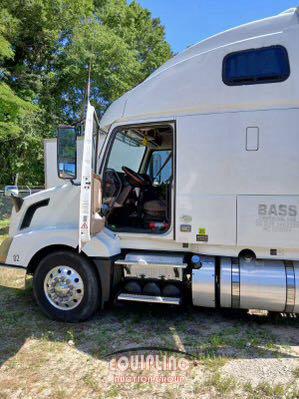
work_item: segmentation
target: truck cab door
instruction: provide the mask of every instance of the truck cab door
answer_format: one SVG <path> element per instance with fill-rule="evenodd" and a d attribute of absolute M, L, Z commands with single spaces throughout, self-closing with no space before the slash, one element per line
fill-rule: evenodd
<path fill-rule="evenodd" d="M 84 130 L 83 152 L 82 161 L 81 179 L 79 217 L 79 253 L 84 245 L 91 240 L 92 236 L 100 232 L 105 227 L 105 218 L 101 217 L 99 213 L 102 205 L 102 183 L 101 178 L 97 173 L 97 164 L 99 144 L 103 142 L 103 138 L 100 135 L 99 123 L 97 117 L 95 109 L 89 102 L 87 106 Z"/>

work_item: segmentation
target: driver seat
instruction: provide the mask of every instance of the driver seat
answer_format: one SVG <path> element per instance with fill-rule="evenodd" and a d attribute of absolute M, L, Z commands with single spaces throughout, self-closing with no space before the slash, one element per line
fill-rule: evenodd
<path fill-rule="evenodd" d="M 166 219 L 167 213 L 167 204 L 166 200 L 157 199 L 153 199 L 155 200 L 146 201 L 143 206 L 144 214 L 145 214 L 145 218 L 158 221 L 163 221 Z"/>

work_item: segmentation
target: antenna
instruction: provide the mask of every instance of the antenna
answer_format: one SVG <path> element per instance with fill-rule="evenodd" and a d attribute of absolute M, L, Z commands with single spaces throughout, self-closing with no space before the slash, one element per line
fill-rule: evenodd
<path fill-rule="evenodd" d="M 90 101 L 91 91 L 91 79 L 92 67 L 92 63 L 94 58 L 93 49 L 93 42 L 91 45 L 91 53 L 89 58 L 88 69 L 88 77 L 86 89 L 84 96 L 82 107 L 82 115 L 81 119 L 82 121 L 85 117 L 86 109 L 87 109 L 87 105 Z"/>
<path fill-rule="evenodd" d="M 91 83 L 91 76 L 92 66 L 92 62 L 90 58 L 90 60 L 88 70 L 88 75 L 87 92 L 86 94 L 87 98 L 87 102 L 91 101 L 90 100 Z"/>
<path fill-rule="evenodd" d="M 87 105 L 90 101 L 91 85 L 91 81 L 92 63 L 92 59 L 90 59 L 88 67 L 88 77 L 86 89 L 84 96 L 82 107 L 82 112 L 80 120 L 81 121 L 84 119 L 86 111 Z"/>
<path fill-rule="evenodd" d="M 87 89 L 87 94 L 86 92 L 87 99 L 86 97 L 88 104 L 90 101 L 91 83 L 91 80 L 92 64 L 94 56 L 93 49 L 93 43 L 91 43 L 91 51 L 89 63 L 88 70 L 88 78 Z"/>

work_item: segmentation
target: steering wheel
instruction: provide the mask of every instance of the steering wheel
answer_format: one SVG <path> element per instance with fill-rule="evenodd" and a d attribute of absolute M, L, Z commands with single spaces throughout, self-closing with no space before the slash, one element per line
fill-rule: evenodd
<path fill-rule="evenodd" d="M 144 186 L 148 185 L 148 181 L 140 174 L 125 166 L 122 166 L 122 169 L 125 174 L 126 175 L 128 176 L 131 184 L 137 186 L 137 187 Z"/>

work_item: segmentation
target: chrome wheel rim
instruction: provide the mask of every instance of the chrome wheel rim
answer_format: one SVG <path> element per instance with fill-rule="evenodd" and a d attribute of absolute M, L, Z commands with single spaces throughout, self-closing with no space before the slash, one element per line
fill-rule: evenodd
<path fill-rule="evenodd" d="M 72 268 L 68 266 L 57 266 L 49 271 L 44 281 L 44 291 L 47 298 L 50 303 L 56 308 L 62 310 L 71 310 L 77 307 L 81 302 L 83 298 L 84 294 L 84 286 L 83 281 L 80 275 L 77 271 Z"/>

